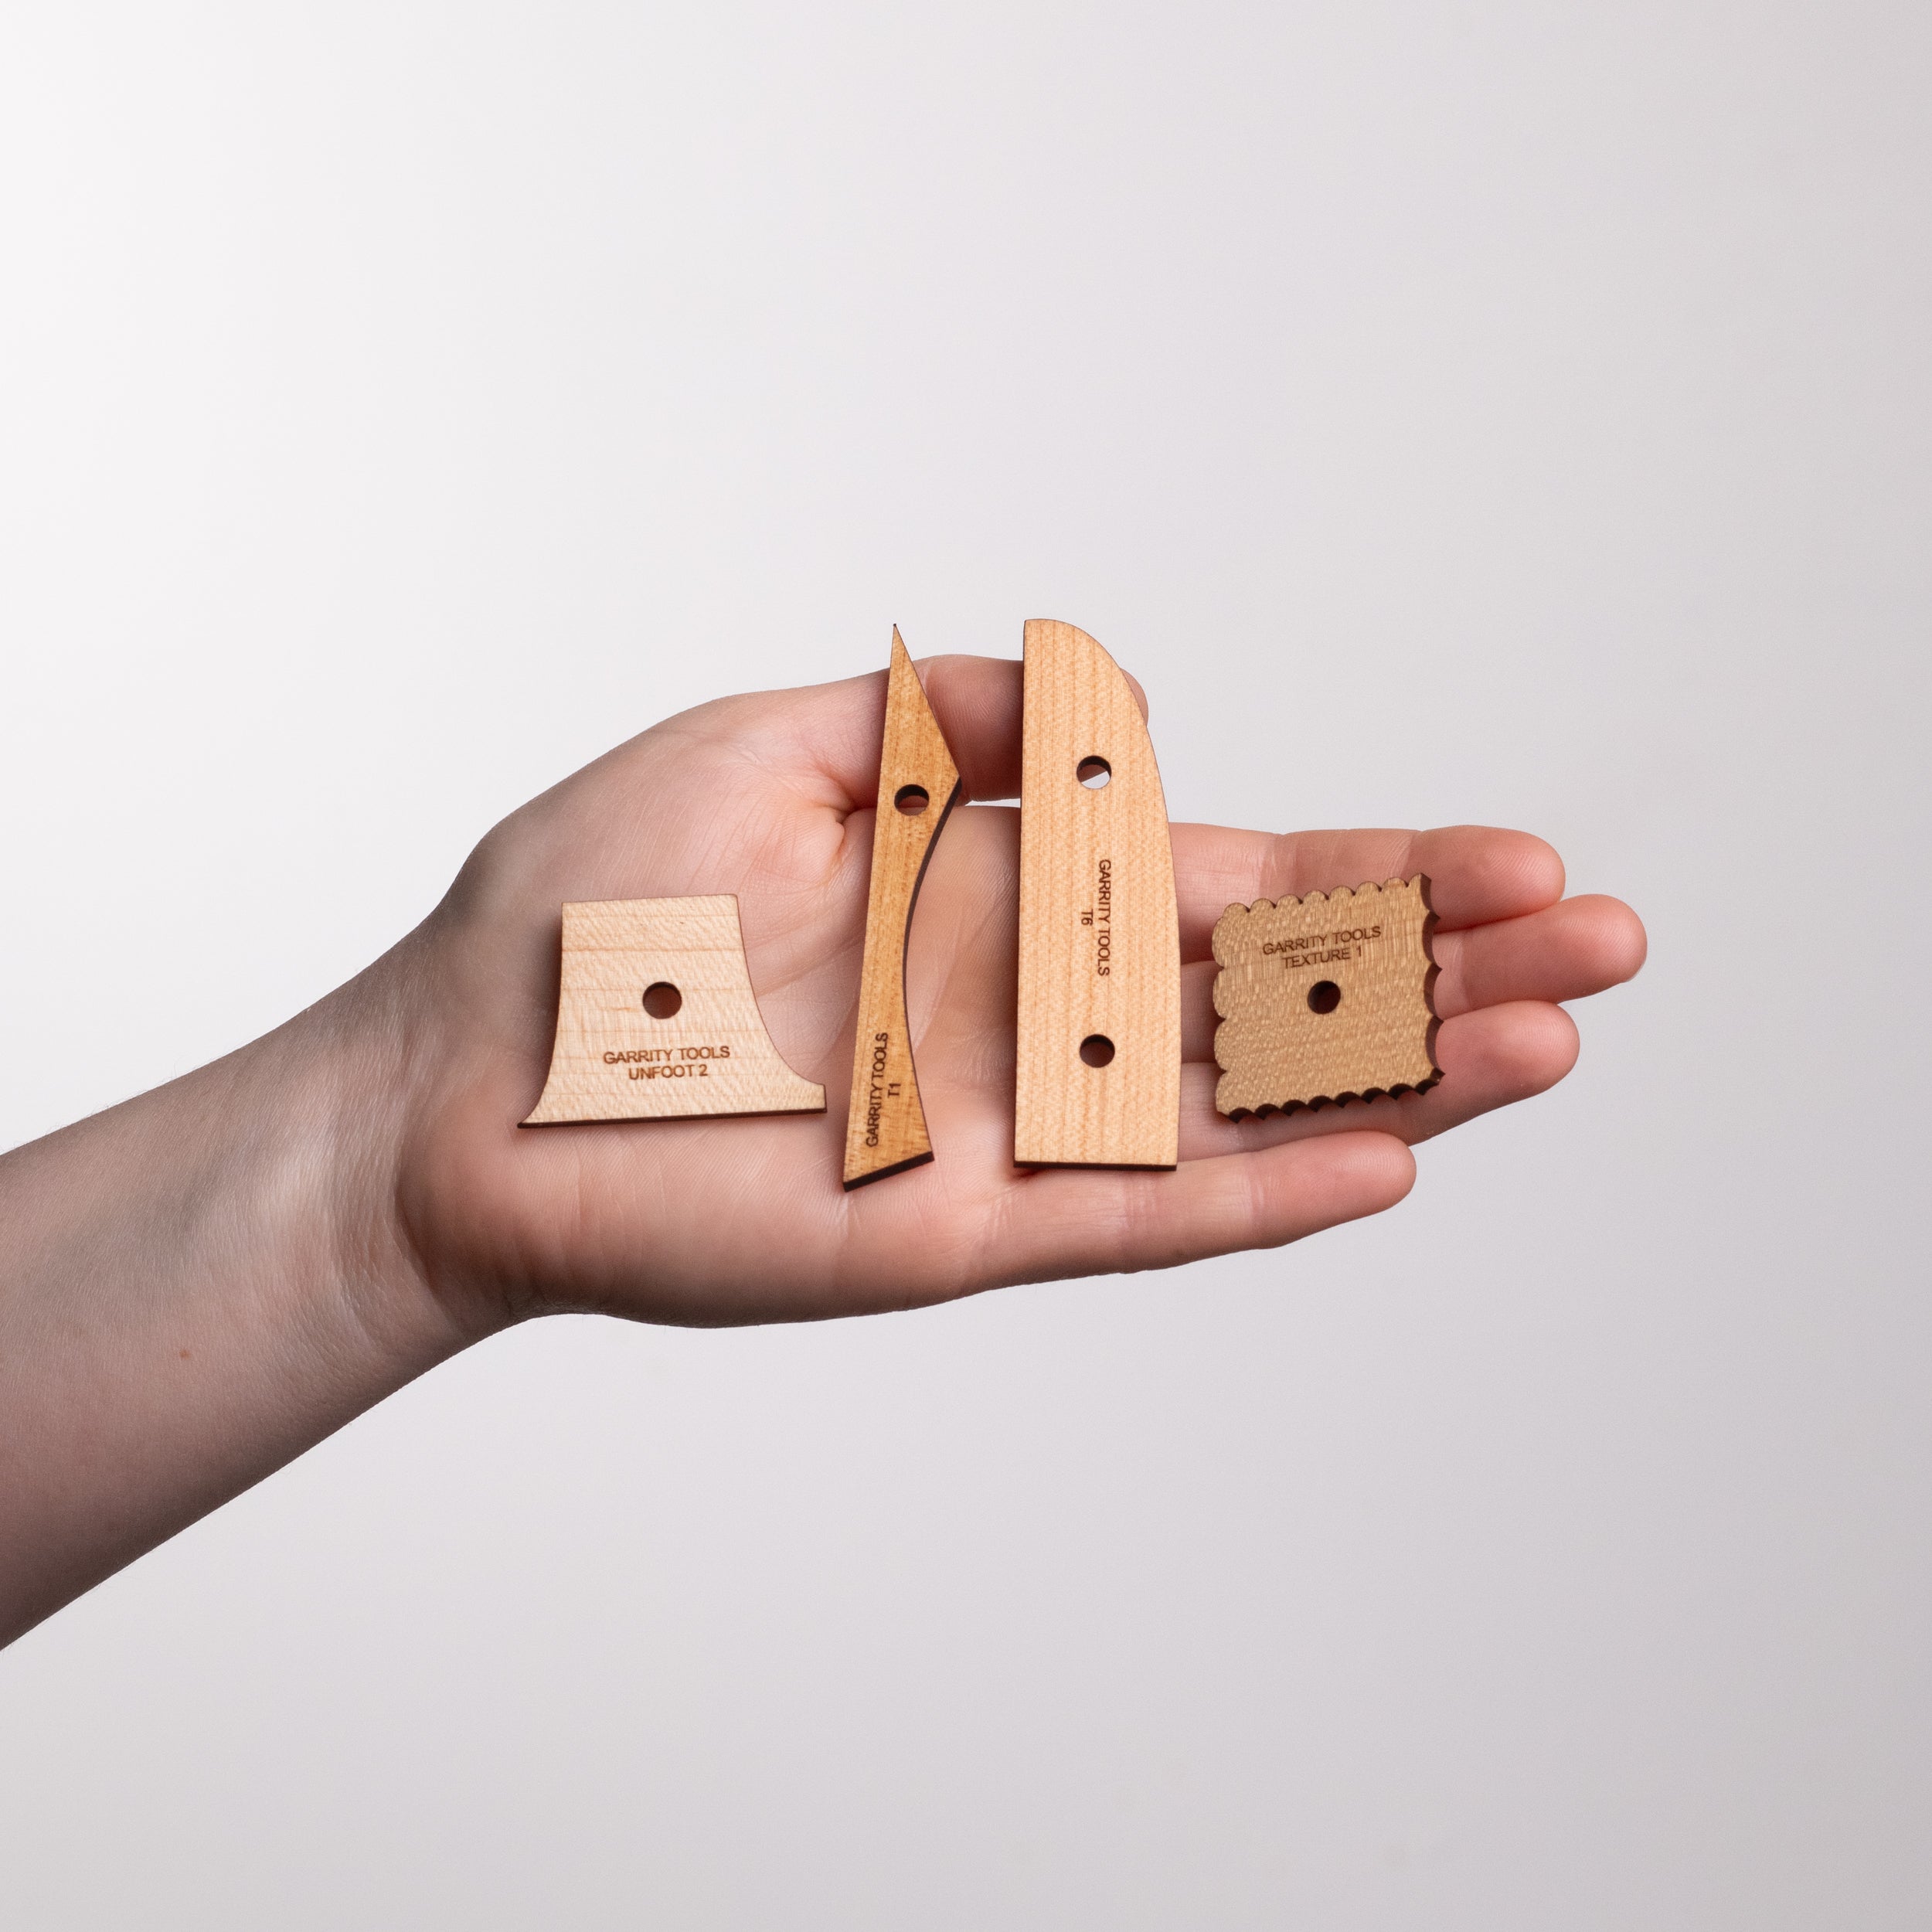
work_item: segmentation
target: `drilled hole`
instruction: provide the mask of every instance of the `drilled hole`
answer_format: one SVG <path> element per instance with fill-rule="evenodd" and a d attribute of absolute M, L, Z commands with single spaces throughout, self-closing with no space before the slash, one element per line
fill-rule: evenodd
<path fill-rule="evenodd" d="M 1080 760 L 1077 767 L 1077 777 L 1082 785 L 1091 790 L 1105 787 L 1111 780 L 1111 766 L 1107 760 L 1095 755 L 1090 755 Z"/>
<path fill-rule="evenodd" d="M 1325 1015 L 1334 1012 L 1341 1003 L 1342 994 L 1339 986 L 1334 981 L 1324 979 L 1316 982 L 1308 989 L 1308 1004 L 1311 1011 L 1318 1015 Z"/>
<path fill-rule="evenodd" d="M 1104 1036 L 1096 1034 L 1083 1039 L 1079 1049 L 1080 1057 L 1085 1064 L 1091 1067 L 1100 1068 L 1107 1066 L 1114 1057 L 1115 1048 L 1111 1040 Z"/>
<path fill-rule="evenodd" d="M 930 794 L 925 787 L 914 783 L 900 787 L 895 795 L 894 802 L 897 811 L 906 815 L 917 815 L 924 812 L 930 804 Z"/>
<path fill-rule="evenodd" d="M 680 1011 L 682 1002 L 681 992 L 671 982 L 660 981 L 653 984 L 645 991 L 642 999 L 644 1011 L 651 1018 L 662 1020 L 672 1018 Z"/>

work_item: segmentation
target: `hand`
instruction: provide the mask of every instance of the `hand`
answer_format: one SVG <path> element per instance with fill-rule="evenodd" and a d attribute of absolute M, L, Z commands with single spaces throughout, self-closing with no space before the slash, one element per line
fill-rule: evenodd
<path fill-rule="evenodd" d="M 485 838 L 431 918 L 363 975 L 284 1027 L 211 1066 L 0 1158 L 0 1643 L 471 1341 L 524 1315 L 576 1308 L 693 1325 L 822 1317 L 926 1303 L 1020 1280 L 1151 1267 L 1294 1238 L 1399 1200 L 1413 1175 L 1406 1143 L 1553 1083 L 1573 1061 L 1575 1032 L 1555 1003 L 1628 978 L 1643 957 L 1641 927 L 1613 900 L 1565 901 L 1556 855 L 1528 835 L 1478 829 L 1289 835 L 1175 828 L 1185 975 L 1182 1163 L 1173 1174 L 1012 1169 L 1017 815 L 981 804 L 954 811 L 929 869 L 909 955 L 910 1016 L 937 1162 L 847 1195 L 839 1179 L 883 704 L 883 674 L 811 689 L 723 700 L 658 726 L 520 811 Z M 1225 905 L 1416 872 L 1433 880 L 1443 1082 L 1430 1094 L 1234 1126 L 1214 1114 L 1209 934 Z M 519 1128 L 543 1084 L 555 1022 L 562 901 L 727 892 L 738 894 L 753 984 L 779 1051 L 828 1091 L 828 1115 Z M 930 664 L 926 685 L 972 798 L 1011 797 L 1019 770 L 1020 665 L 960 657 Z"/>
<path fill-rule="evenodd" d="M 1213 1253 L 1282 1243 L 1400 1201 L 1414 1178 L 1408 1145 L 1555 1083 L 1575 1060 L 1576 1029 L 1557 1004 L 1630 978 L 1644 958 L 1643 929 L 1627 907 L 1606 897 L 1563 901 L 1563 869 L 1553 849 L 1529 835 L 1477 828 L 1275 835 L 1182 825 L 1172 832 L 1184 964 L 1182 1165 L 1172 1174 L 1012 1168 L 1018 813 L 980 803 L 955 810 L 937 847 L 914 920 L 907 979 L 917 1066 L 937 1161 L 847 1195 L 840 1174 L 883 708 L 883 673 L 828 685 L 716 701 L 651 729 L 517 812 L 485 839 L 437 913 L 372 974 L 388 978 L 409 1040 L 395 1193 L 407 1251 L 441 1304 L 482 1326 L 553 1308 L 590 1309 L 689 1325 L 812 1318 L 919 1305 L 1016 1281 L 1172 1265 Z M 555 1022 L 561 901 L 735 892 L 752 979 L 773 1042 L 795 1070 L 827 1087 L 826 1115 L 518 1128 L 543 1084 Z M 1231 1124 L 1213 1111 L 1211 927 L 1227 905 L 1420 872 L 1433 882 L 1442 1082 L 1430 1093 Z M 972 800 L 1012 798 L 1018 789 L 1021 666 L 957 656 L 928 662 L 923 680 Z"/>

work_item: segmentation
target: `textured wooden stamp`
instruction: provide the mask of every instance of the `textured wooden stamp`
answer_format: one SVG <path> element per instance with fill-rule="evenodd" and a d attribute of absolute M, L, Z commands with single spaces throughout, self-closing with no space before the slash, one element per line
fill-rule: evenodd
<path fill-rule="evenodd" d="M 905 960 L 912 917 L 932 850 L 960 794 L 960 775 L 896 627 L 893 628 L 843 1174 L 848 1190 L 934 1159 L 911 1049 L 905 998 Z"/>
<path fill-rule="evenodd" d="M 1176 895 L 1164 793 L 1148 733 L 1131 688 L 1107 653 L 1087 634 L 1062 622 L 1029 621 L 1025 640 L 1015 1161 L 1019 1166 L 1098 1166 L 1167 1168 L 1177 1165 L 1181 1059 L 1179 957 Z"/>
<path fill-rule="evenodd" d="M 735 895 L 566 903 L 563 908 L 562 975 L 558 1019 L 551 1066 L 541 1098 L 523 1124 L 825 1111 L 825 1089 L 799 1077 L 781 1059 L 764 1027 L 749 979 Z"/>
<path fill-rule="evenodd" d="M 1215 981 L 1218 1111 L 1230 1118 L 1427 1089 L 1442 1077 L 1432 1056 L 1437 1024 L 1432 997 L 1437 972 L 1428 945 L 1434 922 L 1426 875 L 1413 878 L 1227 908 L 1213 932 L 1213 951 L 1220 969 Z"/>

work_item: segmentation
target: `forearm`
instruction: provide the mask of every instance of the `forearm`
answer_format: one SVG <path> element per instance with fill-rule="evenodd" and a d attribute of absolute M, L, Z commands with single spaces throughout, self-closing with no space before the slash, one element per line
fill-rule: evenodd
<path fill-rule="evenodd" d="M 216 1064 L 0 1158 L 0 1643 L 298 1454 L 474 1337 L 423 1288 L 395 1230 L 392 1117 L 399 1086 L 381 1026 L 366 1024 L 371 995 L 354 989 Z"/>

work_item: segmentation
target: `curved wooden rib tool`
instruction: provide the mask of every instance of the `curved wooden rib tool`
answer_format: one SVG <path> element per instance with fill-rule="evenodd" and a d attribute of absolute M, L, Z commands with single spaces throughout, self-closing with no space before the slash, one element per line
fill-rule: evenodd
<path fill-rule="evenodd" d="M 905 1001 L 905 957 L 911 919 L 931 852 L 960 794 L 960 776 L 896 626 L 893 636 L 843 1177 L 848 1190 L 930 1161 L 934 1158 L 916 1077 Z"/>
<path fill-rule="evenodd" d="M 559 1015 L 552 1062 L 541 1099 L 523 1125 L 666 1117 L 823 1112 L 825 1089 L 799 1077 L 781 1059 L 764 1027 L 749 979 L 735 895 L 565 903 Z"/>
<path fill-rule="evenodd" d="M 1090 1165 L 1168 1169 L 1176 1165 L 1181 1066 L 1179 940 L 1175 891 L 1164 794 L 1150 740 L 1130 688 L 1107 653 L 1087 634 L 1063 623 L 1031 620 L 1026 624 L 1019 992 L 1015 1162 L 1021 1166 Z"/>

